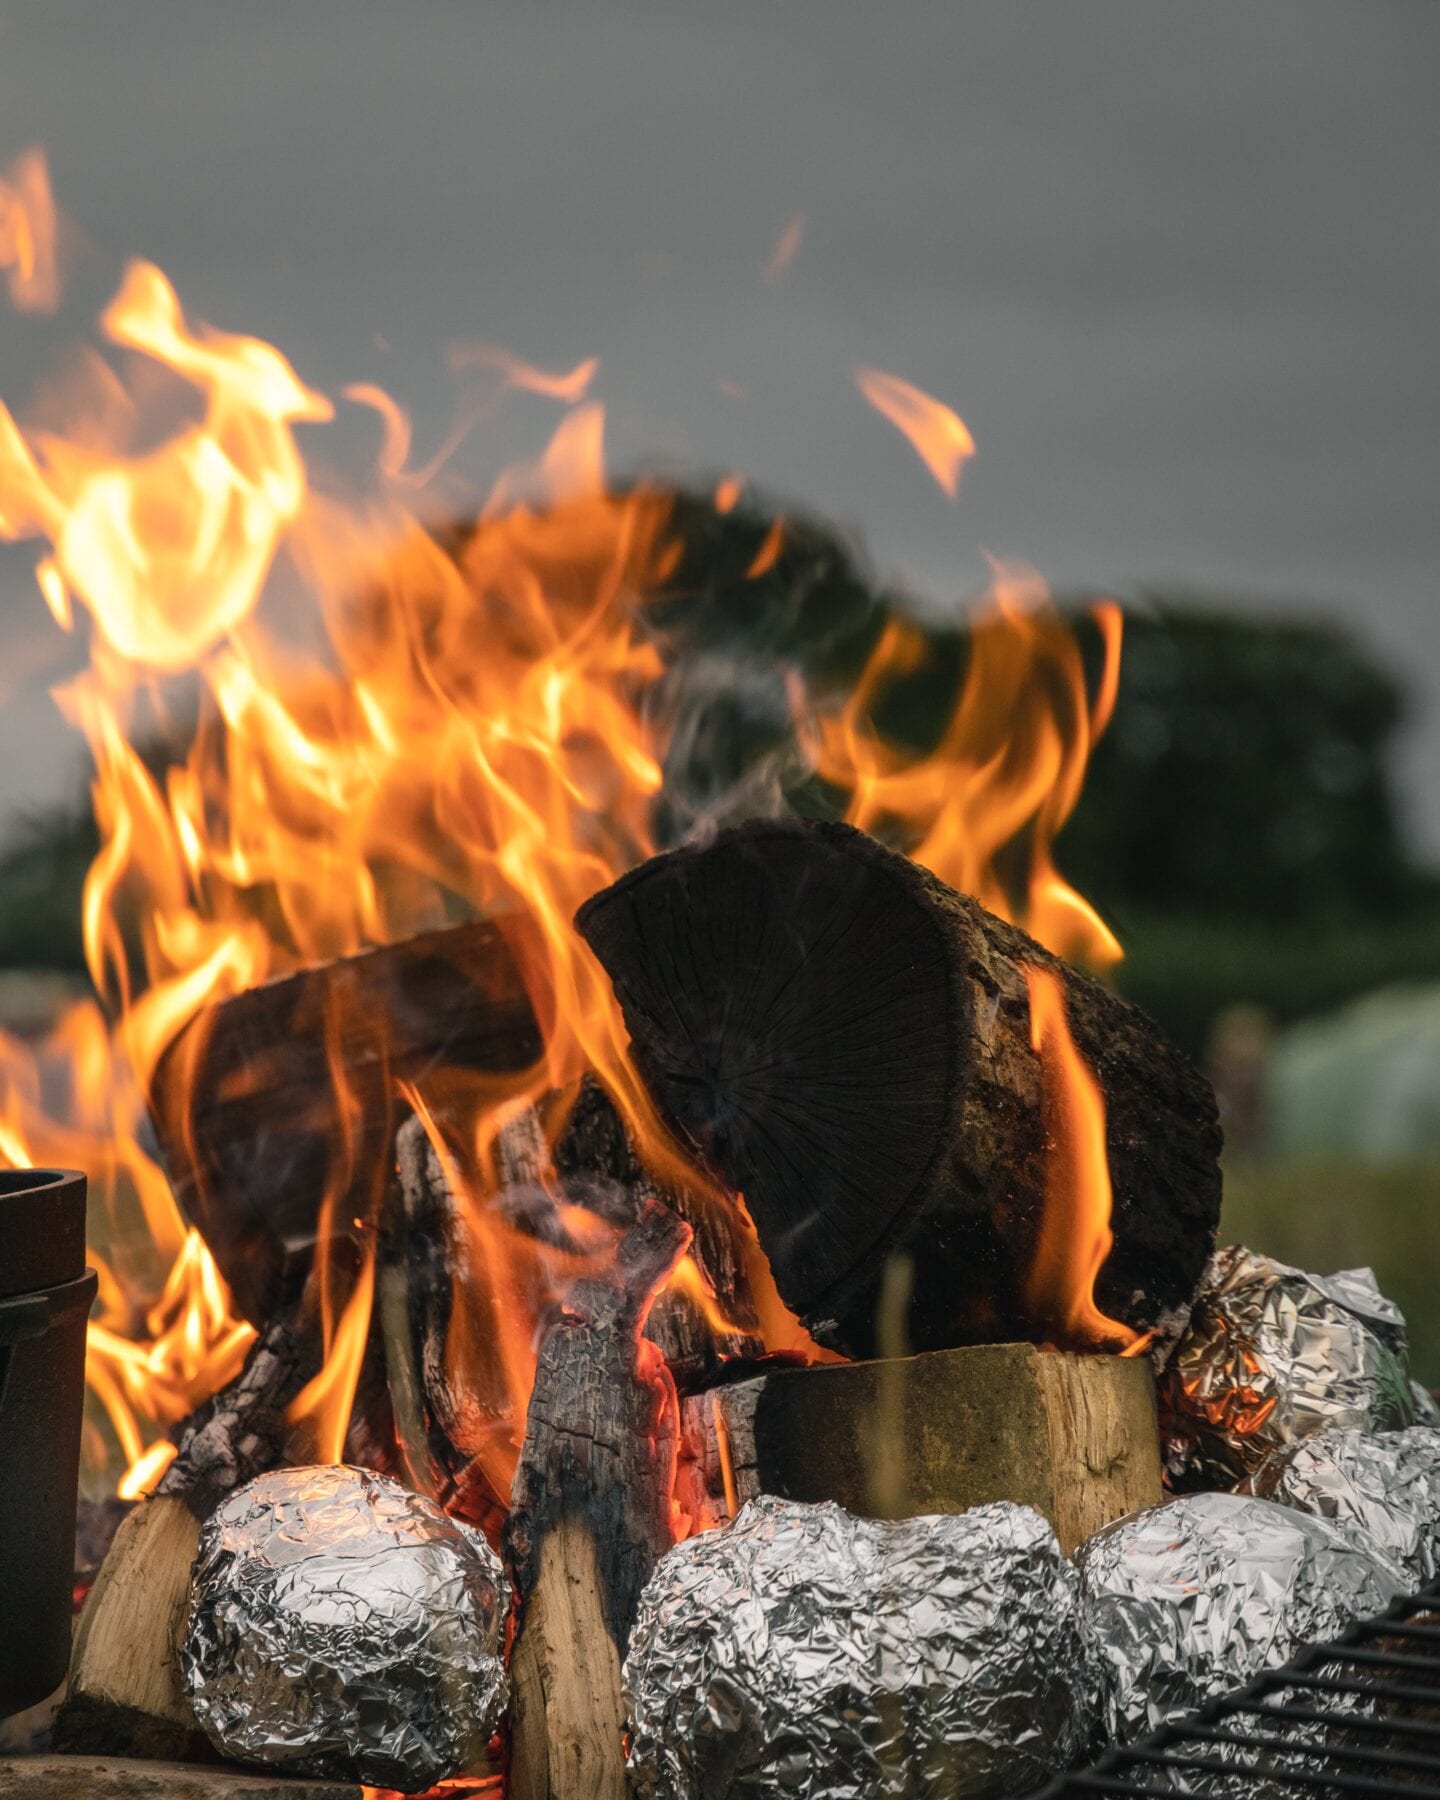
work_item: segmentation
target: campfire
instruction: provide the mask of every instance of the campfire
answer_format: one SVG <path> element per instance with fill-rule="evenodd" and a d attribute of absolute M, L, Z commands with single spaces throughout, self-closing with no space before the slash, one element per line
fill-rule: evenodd
<path fill-rule="evenodd" d="M 91 1753 L 263 1760 L 411 1790 L 491 1770 L 515 1797 L 729 1792 L 704 1758 L 725 1727 L 683 1688 L 712 1652 L 734 1704 L 795 1674 L 707 1624 L 704 1656 L 675 1647 L 705 1606 L 753 1608 L 794 1577 L 797 1605 L 853 1586 L 857 1643 L 951 1590 L 999 1596 L 969 1628 L 978 1674 L 949 1680 L 942 1732 L 921 1706 L 867 1793 L 1021 1793 L 1099 1748 L 1102 1708 L 1086 1706 L 1107 1534 L 1183 1489 L 1251 1477 L 1249 1438 L 1277 1451 L 1324 1425 L 1400 1430 L 1417 1418 L 1398 1328 L 1357 1289 L 1308 1290 L 1301 1312 L 1364 1332 L 1351 1397 L 1292 1430 L 1283 1345 L 1244 1365 L 1248 1412 L 1216 1372 L 1239 1340 L 1217 1294 L 1289 1279 L 1213 1262 L 1221 1199 L 1217 1110 L 1207 1080 L 1106 981 L 1121 947 L 1052 856 L 1118 694 L 1123 622 L 1114 603 L 1067 621 L 1028 572 L 1001 568 L 974 613 L 966 674 L 937 746 L 908 747 L 875 723 L 921 653 L 918 633 L 888 625 L 857 680 L 837 689 L 788 671 L 788 741 L 702 803 L 672 778 L 687 721 L 668 609 L 683 547 L 666 490 L 606 484 L 594 363 L 556 373 L 477 349 L 464 379 L 562 408 L 549 448 L 456 523 L 398 405 L 373 386 L 321 395 L 272 346 L 195 323 L 158 268 L 133 263 L 99 321 L 103 341 L 24 423 L 0 410 L 0 536 L 39 544 L 36 582 L 60 629 L 89 631 L 90 663 L 58 696 L 91 751 L 101 847 L 84 888 L 84 945 L 95 990 L 37 1051 L 6 1043 L 0 1148 L 9 1167 L 86 1171 L 100 1296 L 88 1333 L 83 1457 L 92 1486 L 107 1467 L 127 1511 L 80 1620 L 57 1741 Z M 952 495 L 973 444 L 954 412 L 895 377 L 864 369 L 859 386 Z M 35 163 L 4 192 L 0 229 L 25 304 L 51 214 Z M 793 1746 L 748 1745 L 759 1769 L 837 1756 L 831 1712 L 797 1682 Z M 349 484 L 319 448 L 340 406 L 376 421 L 375 476 Z M 1340 1539 L 1352 1615 L 1382 1608 L 1405 1582 Z M 752 583 L 784 576 L 788 526 L 756 511 Z M 852 1713 L 884 1715 L 881 1649 L 843 1674 Z M 352 1591 L 336 1566 L 368 1556 L 408 1573 Z M 793 1654 L 822 1664 L 846 1630 L 821 1621 Z M 1044 1670 L 1013 1655 L 1017 1633 L 1045 1619 Z M 350 1596 L 348 1651 L 324 1635 L 336 1592 Z M 1116 1708 L 1112 1737 L 1164 1717 Z"/>

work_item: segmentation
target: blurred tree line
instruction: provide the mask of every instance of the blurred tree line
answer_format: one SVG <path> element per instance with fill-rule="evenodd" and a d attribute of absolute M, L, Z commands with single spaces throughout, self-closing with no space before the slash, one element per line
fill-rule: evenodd
<path fill-rule="evenodd" d="M 1218 1011 L 1235 1001 L 1256 1002 L 1281 1022 L 1333 1006 L 1388 979 L 1440 976 L 1440 880 L 1413 860 L 1398 821 L 1390 753 L 1403 710 L 1400 687 L 1344 629 L 1328 623 L 1260 617 L 1196 596 L 1141 590 L 1128 604 L 1120 694 L 1112 725 L 1095 752 L 1081 805 L 1056 846 L 1059 867 L 1100 909 L 1128 949 L 1117 982 L 1197 1055 Z M 821 692 L 853 683 L 901 596 L 876 583 L 859 546 L 822 522 L 788 513 L 777 536 L 773 512 L 746 502 L 722 515 L 707 494 L 685 490 L 674 497 L 683 554 L 649 614 L 665 649 L 667 673 L 654 700 L 674 722 L 660 817 L 661 837 L 674 838 L 703 817 L 722 819 L 786 804 L 811 813 L 833 810 L 836 799 L 805 774 L 789 733 L 791 673 Z M 96 841 L 87 801 L 26 821 L 0 855 L 0 967 L 80 968 L 80 885 Z M 923 666 L 888 693 L 880 723 L 885 732 L 922 750 L 935 742 L 964 676 L 964 630 L 933 628 Z M 1089 662 L 1098 668 L 1099 640 L 1087 622 L 1085 596 L 1068 597 Z"/>

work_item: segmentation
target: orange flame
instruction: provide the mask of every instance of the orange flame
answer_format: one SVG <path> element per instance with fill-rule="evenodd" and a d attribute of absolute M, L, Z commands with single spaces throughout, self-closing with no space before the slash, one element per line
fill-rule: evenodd
<path fill-rule="evenodd" d="M 944 492 L 952 499 L 956 497 L 962 466 L 974 453 L 976 447 L 967 426 L 952 409 L 903 379 L 876 369 L 862 367 L 855 371 L 856 384 L 868 402 L 905 436 Z"/>
<path fill-rule="evenodd" d="M 60 280 L 56 249 L 58 221 L 45 156 L 38 148 L 26 149 L 0 173 L 0 270 L 5 273 L 11 302 L 19 311 L 51 312 L 60 300 Z"/>
<path fill-rule="evenodd" d="M 344 1446 L 370 1326 L 375 1276 L 375 1251 L 372 1243 L 366 1252 L 361 1269 L 339 1318 L 327 1335 L 323 1365 L 315 1377 L 303 1387 L 287 1409 L 286 1423 L 303 1428 L 308 1454 L 296 1460 L 335 1463 L 344 1461 Z"/>
<path fill-rule="evenodd" d="M 1031 1009 L 1031 1043 L 1041 1062 L 1044 1116 L 1049 1143 L 1045 1171 L 1044 1213 L 1036 1255 L 1030 1271 L 1027 1298 L 1033 1317 L 1049 1323 L 1052 1340 L 1066 1347 L 1098 1347 L 1138 1352 L 1145 1342 L 1127 1326 L 1099 1311 L 1094 1298 L 1095 1282 L 1114 1242 L 1111 1227 L 1112 1194 L 1106 1146 L 1104 1101 L 1097 1082 L 1077 1050 L 1070 1033 L 1063 988 L 1053 971 L 1029 964 L 1025 970 Z"/>
<path fill-rule="evenodd" d="M 790 218 L 778 233 L 763 271 L 765 280 L 773 281 L 792 264 L 800 248 L 805 232 L 807 221 L 804 213 L 797 213 Z"/>
<path fill-rule="evenodd" d="M 1078 802 L 1091 749 L 1113 710 L 1119 667 L 1122 621 L 1118 605 L 1103 601 L 1095 610 L 1105 652 L 1097 700 L 1088 705 L 1079 646 L 1035 576 L 1003 568 L 973 619 L 967 674 L 956 706 L 934 752 L 919 756 L 881 738 L 872 717 L 891 684 L 916 671 L 926 651 L 918 628 L 896 619 L 887 626 L 861 678 L 837 712 L 819 716 L 809 740 L 818 773 L 849 791 L 846 819 L 864 830 L 900 829 L 914 858 L 1006 920 L 1022 924 L 1049 950 L 1104 969 L 1121 958 L 1120 944 L 1092 908 L 1057 872 L 1051 845 Z M 1025 865 L 1019 877 L 1002 865 L 1002 854 Z"/>
<path fill-rule="evenodd" d="M 696 1181 L 668 1140 L 628 1059 L 626 1031 L 609 982 L 570 924 L 579 904 L 653 849 L 650 817 L 668 741 L 645 703 L 663 669 L 642 606 L 676 561 L 665 500 L 648 490 L 607 491 L 594 359 L 554 375 L 484 346 L 459 349 L 453 359 L 569 408 L 536 467 L 504 473 L 468 533 L 428 531 L 404 502 L 427 477 L 409 468 L 410 422 L 384 391 L 364 383 L 347 391 L 382 419 L 379 491 L 355 501 L 313 487 L 295 433 L 334 412 L 271 345 L 189 321 L 163 274 L 134 263 L 100 323 L 119 360 L 88 363 L 88 410 L 23 427 L 0 405 L 0 538 L 40 540 L 37 585 L 63 628 L 89 614 L 91 665 L 58 696 L 91 748 L 101 848 L 85 883 L 83 928 L 88 967 L 112 1024 L 91 1004 L 69 1016 L 42 1053 L 67 1069 L 74 1125 L 54 1125 L 25 1047 L 0 1044 L 0 1151 L 8 1160 L 77 1163 L 97 1178 L 108 1245 L 143 1242 L 105 1266 L 89 1374 L 137 1493 L 157 1478 L 169 1454 L 163 1432 L 237 1369 L 253 1337 L 139 1140 L 147 1092 L 167 1048 L 213 1003 L 273 976 L 476 912 L 495 918 L 523 972 L 545 1045 L 536 1068 L 475 1085 L 466 1142 L 428 1115 L 428 1094 L 409 1093 L 449 1171 L 472 1253 L 457 1296 L 452 1350 L 472 1388 L 489 1480 L 504 1491 L 546 1311 L 611 1243 L 553 1195 L 562 1248 L 525 1234 L 497 1203 L 491 1152 L 503 1118 L 594 1071 L 656 1169 Z M 1030 881 L 1014 908 L 1051 947 L 1079 946 L 1099 961 L 1119 948 L 1049 861 L 1049 844 L 1074 806 L 1089 749 L 1113 702 L 1119 616 L 1106 614 L 1107 672 L 1088 707 L 1077 650 L 1058 618 L 1007 576 L 980 619 L 966 692 L 935 756 L 909 759 L 880 740 L 869 721 L 875 699 L 916 653 L 903 627 L 891 628 L 850 702 L 801 724 L 821 773 L 847 786 L 854 823 L 903 822 L 929 866 L 1011 914 L 996 858 L 1018 838 L 1029 848 Z M 324 1191 L 317 1295 L 326 1363 L 291 1411 L 325 1456 L 341 1456 L 375 1290 L 374 1220 L 362 1215 L 359 1274 L 336 1259 L 354 1211 L 349 1126 Z M 973 445 L 956 415 L 895 378 L 862 370 L 862 389 L 907 434 L 950 492 Z M 750 1272 L 767 1345 L 810 1350 L 774 1290 L 756 1240 Z M 691 1264 L 673 1280 L 720 1330 L 726 1322 Z M 783 554 L 784 528 L 777 520 L 748 571 L 759 577 Z M 338 1112 L 350 1120 L 342 1057 L 331 1054 Z M 137 747 L 149 733 L 167 739 L 162 769 Z"/>

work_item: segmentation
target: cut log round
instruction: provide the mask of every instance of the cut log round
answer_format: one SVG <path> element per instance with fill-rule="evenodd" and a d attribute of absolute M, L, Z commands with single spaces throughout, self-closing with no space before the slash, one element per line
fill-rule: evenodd
<path fill-rule="evenodd" d="M 262 1325 L 303 1282 L 312 1264 L 323 1196 L 336 1192 L 336 1218 L 371 1215 L 384 1187 L 396 1129 L 403 1115 L 395 1090 L 402 1080 L 455 1082 L 530 1068 L 543 1049 L 518 962 L 499 926 L 475 921 L 271 980 L 207 1009 L 182 1033 L 160 1063 L 150 1102 L 175 1196 L 202 1233 L 245 1316 Z"/>
<path fill-rule="evenodd" d="M 1025 1343 L 969 1347 L 864 1363 L 784 1370 L 689 1397 L 682 1403 L 681 1505 L 703 1524 L 724 1523 L 748 1500 L 765 1493 L 808 1502 L 832 1500 L 861 1515 L 884 1519 L 957 1512 L 1003 1499 L 1031 1505 L 1049 1520 L 1067 1554 L 1110 1521 L 1163 1499 L 1153 1370 L 1144 1358 L 1051 1353 Z"/>
<path fill-rule="evenodd" d="M 1063 985 L 1071 1034 L 1105 1095 L 1115 1246 L 1097 1284 L 1100 1307 L 1139 1331 L 1168 1326 L 1185 1313 L 1214 1240 L 1220 1205 L 1219 1125 L 1209 1084 L 1139 1011 L 915 864 L 846 825 L 757 820 L 645 863 L 583 906 L 576 923 L 614 981 L 638 1070 L 669 1125 L 748 1206 L 783 1297 L 816 1336 L 860 1356 L 873 1352 L 875 1298 L 887 1256 L 908 1251 L 916 1269 L 908 1330 L 915 1349 L 1052 1336 L 1051 1322 L 1032 1318 L 1024 1296 L 1042 1219 L 1047 1151 L 1040 1063 L 1032 1047 L 1026 965 L 1052 970 Z"/>

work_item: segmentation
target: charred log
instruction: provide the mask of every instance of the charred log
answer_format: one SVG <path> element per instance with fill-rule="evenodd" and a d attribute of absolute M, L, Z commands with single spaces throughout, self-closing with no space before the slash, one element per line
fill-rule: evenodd
<path fill-rule="evenodd" d="M 1218 1119 L 1210 1086 L 1142 1013 L 919 867 L 850 827 L 800 821 L 751 821 L 700 847 L 651 859 L 582 907 L 576 923 L 611 975 L 630 1033 L 635 1062 L 664 1118 L 723 1183 L 744 1195 L 784 1299 L 817 1336 L 859 1355 L 873 1351 L 875 1304 L 884 1261 L 897 1251 L 913 1254 L 915 1278 L 908 1333 L 916 1349 L 1050 1335 L 1049 1322 L 1031 1317 L 1024 1295 L 1042 1218 L 1046 1145 L 1039 1061 L 1031 1047 L 1026 965 L 1052 970 L 1063 986 L 1071 1032 L 1105 1096 L 1115 1244 L 1097 1285 L 1102 1309 L 1140 1331 L 1172 1323 L 1188 1306 L 1216 1233 L 1220 1194 Z"/>
<path fill-rule="evenodd" d="M 647 1200 L 658 1200 L 690 1225 L 693 1235 L 688 1252 L 725 1323 L 721 1328 L 706 1319 L 692 1295 L 670 1289 L 657 1295 L 645 1325 L 645 1336 L 659 1347 L 681 1392 L 708 1383 L 728 1360 L 759 1356 L 764 1348 L 746 1267 L 746 1246 L 735 1211 L 722 1197 L 658 1182 L 641 1160 L 620 1116 L 602 1085 L 589 1075 L 583 1082 L 555 1150 L 555 1170 L 568 1201 L 589 1207 L 619 1223 L 630 1223 Z"/>
<path fill-rule="evenodd" d="M 262 1325 L 301 1287 L 314 1258 L 321 1202 L 341 1170 L 349 1177 L 336 1217 L 373 1216 L 388 1178 L 390 1153 L 402 1114 L 396 1084 L 423 1078 L 430 1089 L 528 1068 L 541 1053 L 539 1033 L 517 962 L 497 925 L 476 921 L 274 979 L 209 1008 L 180 1036 L 160 1064 L 150 1101 L 176 1198 L 204 1236 L 244 1315 Z"/>
<path fill-rule="evenodd" d="M 690 1228 L 652 1199 L 623 1238 L 607 1273 L 578 1281 L 542 1341 L 505 1538 L 506 1557 L 518 1598 L 512 1657 L 510 1793 L 518 1800 L 551 1800 L 582 1793 L 600 1800 L 621 1800 L 626 1792 L 620 1669 L 639 1594 L 655 1563 L 671 1544 L 671 1499 L 678 1435 L 676 1390 L 659 1351 L 640 1336 L 651 1299 L 686 1249 Z"/>

